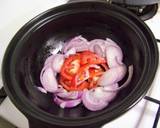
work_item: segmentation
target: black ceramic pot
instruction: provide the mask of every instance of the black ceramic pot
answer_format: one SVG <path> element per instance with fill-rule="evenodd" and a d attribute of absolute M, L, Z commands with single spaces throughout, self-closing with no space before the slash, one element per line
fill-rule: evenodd
<path fill-rule="evenodd" d="M 3 62 L 2 73 L 5 90 L 12 101 L 20 111 L 26 115 L 30 122 L 30 127 L 45 128 L 53 127 L 58 128 L 64 127 L 75 128 L 97 128 L 110 121 L 118 117 L 131 108 L 144 96 L 150 87 L 155 75 L 158 63 L 158 51 L 155 39 L 151 31 L 141 20 L 131 13 L 126 10 L 116 6 L 107 4 L 103 2 L 81 2 L 77 3 L 72 3 L 63 5 L 49 10 L 39 15 L 30 21 L 19 30 L 10 43 L 6 51 Z M 86 109 L 81 105 L 72 109 L 62 109 L 53 103 L 52 97 L 50 94 L 46 95 L 39 92 L 35 86 L 40 86 L 39 74 L 43 66 L 44 61 L 49 54 L 50 49 L 55 48 L 58 43 L 69 39 L 77 35 L 81 35 L 89 40 L 97 38 L 104 39 L 108 37 L 117 42 L 122 49 L 124 54 L 124 62 L 127 66 L 133 63 L 134 69 L 134 75 L 128 87 L 120 91 L 116 99 L 106 108 L 100 111 L 92 112 Z"/>

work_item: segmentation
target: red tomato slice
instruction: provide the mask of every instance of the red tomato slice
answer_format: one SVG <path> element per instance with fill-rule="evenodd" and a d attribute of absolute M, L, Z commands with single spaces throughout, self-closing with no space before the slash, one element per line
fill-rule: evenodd
<path fill-rule="evenodd" d="M 84 51 L 84 52 L 69 56 L 65 61 L 62 67 L 60 74 L 60 79 L 59 81 L 60 83 L 66 90 L 71 91 L 82 90 L 86 88 L 90 88 L 89 89 L 97 86 L 97 82 L 99 78 L 104 72 L 104 71 L 108 70 L 108 66 L 106 65 L 106 61 L 104 58 L 100 57 L 94 53 L 89 51 Z"/>
<path fill-rule="evenodd" d="M 88 82 L 84 81 L 83 83 L 78 86 L 77 87 L 78 92 L 79 91 L 84 89 L 87 88 L 88 88 L 89 84 Z"/>
<path fill-rule="evenodd" d="M 72 85 L 70 80 L 66 80 L 65 78 L 61 77 L 59 81 L 60 83 L 66 90 L 71 91 L 78 91 L 82 90 L 86 88 L 88 88 L 89 84 L 89 83 L 85 81 L 79 85 L 78 86 L 74 86 Z"/>
<path fill-rule="evenodd" d="M 66 90 L 70 90 L 70 83 L 71 85 L 70 81 L 69 81 L 62 77 L 61 76 L 59 82 Z"/>
<path fill-rule="evenodd" d="M 77 86 L 90 78 L 97 76 L 98 76 L 102 75 L 104 71 L 103 70 L 100 66 L 91 64 L 88 64 L 81 66 L 79 70 L 76 75 L 72 78 L 72 84 L 73 86 Z"/>
<path fill-rule="evenodd" d="M 99 64 L 106 63 L 106 60 L 103 58 L 92 52 L 88 51 L 85 51 L 80 54 L 81 60 L 81 62 L 80 62 L 82 65 L 87 64 Z"/>
<path fill-rule="evenodd" d="M 68 56 L 70 57 L 66 59 L 61 69 L 61 73 L 60 71 L 61 76 L 62 76 L 67 79 L 70 80 L 71 80 L 73 76 L 77 73 L 80 67 L 80 58 L 79 54 L 75 54 L 77 55 Z"/>

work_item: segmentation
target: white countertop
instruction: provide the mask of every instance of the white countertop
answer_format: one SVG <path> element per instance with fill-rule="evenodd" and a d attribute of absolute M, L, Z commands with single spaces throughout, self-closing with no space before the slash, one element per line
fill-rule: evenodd
<path fill-rule="evenodd" d="M 13 0 L 15 1 L 7 0 L 1 0 L 0 3 L 0 17 L 1 15 L 0 22 L 0 64 L 1 66 L 3 56 L 6 48 L 8 44 L 14 35 L 24 24 L 37 15 L 42 12 L 50 8 L 63 4 L 67 2 L 67 0 Z M 143 99 L 142 101 L 138 103 L 135 107 L 123 115 L 119 118 L 105 125 L 103 128 L 143 128 L 147 127 L 148 128 L 152 128 L 156 111 L 157 111 L 158 106 L 153 103 L 147 102 Z M 9 99 L 10 98 L 6 98 L 4 102 L 0 105 L 0 116 L 8 120 L 19 128 L 28 128 L 28 122 L 27 120 L 19 110 L 13 105 Z M 150 20 L 146 22 L 154 33 L 155 37 L 160 39 L 160 9 L 159 12 L 155 17 Z M 151 91 L 152 92 L 147 94 L 150 95 L 155 98 L 159 98 L 160 100 L 160 86 L 158 86 L 160 79 L 160 66 L 159 68 L 154 81 L 152 85 Z M 0 87 L 3 86 L 2 84 L 1 77 L 1 73 L 0 75 Z M 160 124 L 159 122 L 159 126 L 160 128 Z M 160 49 L 160 44 L 159 47 Z"/>

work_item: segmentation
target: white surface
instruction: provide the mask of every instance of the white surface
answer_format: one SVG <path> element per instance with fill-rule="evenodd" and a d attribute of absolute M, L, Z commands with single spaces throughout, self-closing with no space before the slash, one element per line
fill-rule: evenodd
<path fill-rule="evenodd" d="M 17 31 L 27 22 L 32 18 L 38 14 L 48 9 L 64 3 L 68 0 L 13 0 L 15 1 L 7 0 L 1 0 L 0 3 L 0 35 L 0 66 L 2 61 L 3 55 L 7 46 L 9 42 Z M 149 102 L 146 102 L 146 100 L 142 100 L 142 101 L 138 103 L 135 107 L 126 113 L 122 116 L 107 124 L 102 128 L 152 128 L 153 124 L 153 123 L 158 106 L 153 103 Z M 1 116 L 8 120 L 19 128 L 28 128 L 28 122 L 26 118 L 15 107 L 7 97 L 0 107 L 0 116 Z M 154 33 L 155 37 L 160 39 L 160 10 L 159 12 L 155 17 L 148 21 L 146 22 Z M 154 81 L 151 88 L 150 93 L 147 94 L 150 95 L 155 98 L 160 98 L 160 86 L 158 86 L 160 78 L 160 67 L 159 67 Z M 1 77 L 0 75 L 0 87 L 2 86 Z M 160 44 L 159 47 L 160 49 Z"/>
<path fill-rule="evenodd" d="M 5 118 L 10 122 L 16 126 L 18 126 L 18 128 L 26 128 L 30 127 L 28 125 L 28 121 L 24 116 L 12 103 L 8 97 L 7 97 L 3 103 L 1 104 L 0 111 L 0 115 Z"/>

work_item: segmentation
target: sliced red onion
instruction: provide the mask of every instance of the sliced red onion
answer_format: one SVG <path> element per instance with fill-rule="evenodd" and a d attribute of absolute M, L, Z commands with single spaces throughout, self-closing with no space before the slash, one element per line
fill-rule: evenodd
<path fill-rule="evenodd" d="M 84 50 L 88 50 L 88 44 L 86 39 L 81 36 L 77 36 L 75 37 L 68 42 L 67 45 L 65 45 L 63 49 L 63 53 L 66 53 L 69 49 L 74 48 L 75 48 L 77 52 L 84 51 Z"/>
<path fill-rule="evenodd" d="M 96 53 L 97 54 L 103 57 L 105 57 L 105 52 L 104 54 L 105 50 L 105 40 L 101 39 L 93 39 L 95 40 L 91 40 L 89 43 L 89 50 Z"/>
<path fill-rule="evenodd" d="M 121 49 L 117 47 L 113 46 L 108 46 L 107 48 L 106 46 L 106 51 L 105 51 L 107 62 L 107 63 L 110 69 L 111 68 L 117 66 L 120 64 L 122 64 L 123 54 Z"/>
<path fill-rule="evenodd" d="M 38 90 L 43 93 L 47 94 L 47 92 L 44 88 L 40 87 L 37 87 Z"/>
<path fill-rule="evenodd" d="M 69 94 L 70 95 L 71 94 L 72 98 L 74 94 L 76 96 L 75 94 L 77 93 L 74 93 L 72 94 L 72 92 L 70 93 L 68 91 L 64 89 L 62 85 L 58 85 L 58 89 L 54 93 L 56 95 L 60 97 L 65 98 L 65 96 L 66 94 L 63 95 L 63 93 L 66 93 L 67 92 L 67 95 Z M 83 91 L 75 91 L 78 92 L 77 98 L 80 98 L 82 95 L 83 94 Z M 67 97 L 66 98 L 67 99 Z M 57 94 L 58 94 L 58 95 Z M 61 95 L 62 94 L 62 95 Z"/>
<path fill-rule="evenodd" d="M 53 71 L 51 67 L 47 66 L 42 69 L 40 77 L 41 83 L 44 89 L 49 92 L 55 92 L 58 88 L 58 84 L 55 76 Z"/>
<path fill-rule="evenodd" d="M 132 78 L 133 74 L 133 65 L 130 65 L 128 68 L 128 75 L 129 73 L 127 80 L 120 86 L 116 88 L 112 88 L 112 89 L 108 87 L 111 85 L 108 86 L 103 87 L 106 88 L 104 90 L 108 92 L 115 92 L 120 90 L 126 87 L 130 82 Z"/>
<path fill-rule="evenodd" d="M 113 100 L 116 97 L 117 93 L 118 92 L 110 92 L 104 91 L 106 90 L 102 87 L 99 87 L 89 90 L 86 91 L 86 89 L 82 97 L 82 101 L 86 108 L 87 108 L 92 111 L 95 111 L 100 110 L 107 106 L 109 102 Z M 114 84 L 106 87 L 108 87 L 108 89 L 114 89 L 118 88 L 118 84 Z"/>
<path fill-rule="evenodd" d="M 54 94 L 61 93 L 65 92 L 64 91 L 64 89 L 62 85 L 58 85 L 58 89 L 54 92 Z"/>
<path fill-rule="evenodd" d="M 88 50 L 88 44 L 82 44 L 82 45 L 78 47 L 74 47 L 76 48 L 76 52 L 82 52 Z"/>
<path fill-rule="evenodd" d="M 52 55 L 47 58 L 44 64 L 44 66 L 49 65 L 51 65 L 53 69 L 55 71 L 55 75 L 58 71 L 59 73 L 65 59 L 64 55 L 60 54 L 54 54 L 56 55 Z"/>
<path fill-rule="evenodd" d="M 63 64 L 65 59 L 64 55 L 60 54 L 56 54 L 55 56 L 54 54 L 54 57 L 52 61 L 52 67 L 54 71 L 59 73 Z"/>
<path fill-rule="evenodd" d="M 40 80 L 42 84 L 43 82 L 43 75 L 45 71 L 47 68 L 51 68 L 51 65 L 50 64 L 46 64 L 46 66 L 45 64 L 41 71 L 40 76 Z"/>
<path fill-rule="evenodd" d="M 111 92 L 106 91 L 107 88 L 107 90 L 111 89 L 109 90 L 117 89 L 119 87 L 117 83 L 106 87 L 99 87 L 95 88 L 94 93 L 94 97 L 98 99 L 99 97 L 99 100 L 102 99 L 107 102 L 109 102 L 113 100 L 116 96 L 118 92 L 117 91 Z"/>
<path fill-rule="evenodd" d="M 105 46 L 114 46 L 118 48 L 121 48 L 117 45 L 118 44 L 109 38 L 106 38 L 105 44 L 107 45 Z"/>
<path fill-rule="evenodd" d="M 127 69 L 125 65 L 123 64 L 120 65 L 116 67 L 112 68 L 111 68 L 105 72 L 104 73 L 99 79 L 98 81 L 98 85 L 103 86 L 113 85 L 113 84 L 118 82 L 123 79 L 123 78 L 125 75 L 127 71 Z"/>
<path fill-rule="evenodd" d="M 72 91 L 68 92 L 67 90 L 63 89 L 63 92 L 56 93 L 55 95 L 63 99 L 77 99 L 81 97 L 82 95 L 82 91 Z"/>
<path fill-rule="evenodd" d="M 76 106 L 80 104 L 81 103 L 81 99 L 69 100 L 64 100 L 56 96 L 54 98 L 54 102 L 62 108 L 71 108 Z"/>
<path fill-rule="evenodd" d="M 102 48 L 98 45 L 96 45 L 98 44 L 94 45 L 94 52 L 98 55 L 102 57 L 104 57 L 104 53 Z"/>
<path fill-rule="evenodd" d="M 90 110 L 93 111 L 101 110 L 107 106 L 108 104 L 109 103 L 104 100 L 105 99 L 95 97 L 94 94 L 95 93 L 91 90 L 85 90 L 82 97 L 82 101 L 85 107 Z"/>
<path fill-rule="evenodd" d="M 114 84 L 106 86 L 103 87 L 103 91 L 112 90 L 119 88 L 119 84 L 118 83 L 114 83 Z"/>
<path fill-rule="evenodd" d="M 72 55 L 76 54 L 76 49 L 74 48 L 69 49 L 65 54 L 65 57 L 70 57 L 68 56 Z"/>
<path fill-rule="evenodd" d="M 47 58 L 45 61 L 44 65 L 51 64 L 55 55 L 51 55 L 48 57 Z"/>

